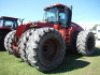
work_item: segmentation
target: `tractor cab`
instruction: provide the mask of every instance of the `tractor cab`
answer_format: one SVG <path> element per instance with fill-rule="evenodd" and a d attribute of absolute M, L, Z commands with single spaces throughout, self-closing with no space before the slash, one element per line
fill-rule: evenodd
<path fill-rule="evenodd" d="M 72 12 L 70 8 L 64 5 L 60 4 L 57 4 L 49 6 L 44 9 L 45 10 L 45 14 L 44 17 L 46 22 L 50 23 L 54 23 L 56 25 L 60 25 L 62 27 L 69 27 L 71 23 L 71 18 Z"/>
<path fill-rule="evenodd" d="M 16 30 L 18 26 L 18 22 L 16 21 L 19 19 L 10 17 L 3 16 L 1 17 L 0 18 L 0 27 L 9 27 L 14 30 Z"/>

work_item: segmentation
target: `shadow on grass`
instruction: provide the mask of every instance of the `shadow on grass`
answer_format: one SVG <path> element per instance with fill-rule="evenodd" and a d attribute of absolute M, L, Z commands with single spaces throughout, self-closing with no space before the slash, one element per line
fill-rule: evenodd
<path fill-rule="evenodd" d="M 0 46 L 0 51 L 6 51 L 6 49 L 2 46 L 1 48 Z"/>
<path fill-rule="evenodd" d="M 5 52 L 7 51 L 0 50 L 0 52 Z"/>
<path fill-rule="evenodd" d="M 50 72 L 44 72 L 47 74 L 51 74 L 62 73 L 70 71 L 77 69 L 83 68 L 90 64 L 91 63 L 86 61 L 80 60 L 75 60 L 78 58 L 83 57 L 81 55 L 71 54 L 66 54 L 65 58 L 62 64 L 56 69 Z"/>
<path fill-rule="evenodd" d="M 0 49 L 0 52 L 5 52 L 7 50 Z"/>
<path fill-rule="evenodd" d="M 100 48 L 95 48 L 95 52 L 89 57 L 100 56 Z"/>
<path fill-rule="evenodd" d="M 77 54 L 73 54 L 69 53 L 71 54 L 67 53 L 63 62 L 58 68 L 50 72 L 45 72 L 45 74 L 55 74 L 67 72 L 72 71 L 78 69 L 83 68 L 89 65 L 91 63 L 86 61 L 81 60 L 77 60 L 77 59 L 82 57 L 82 56 Z M 100 56 L 100 49 L 99 48 L 95 48 L 95 50 L 94 54 L 89 57 Z M 0 51 L 0 52 L 4 52 L 2 51 Z M 21 62 L 23 62 L 22 60 Z"/>
<path fill-rule="evenodd" d="M 75 60 L 78 58 L 82 57 L 82 55 L 74 54 L 69 53 L 71 54 L 69 54 L 67 53 L 63 62 L 62 65 L 59 65 L 61 66 L 56 69 L 50 72 L 46 72 L 46 74 L 53 74 L 62 73 L 70 71 L 77 69 L 83 68 L 90 64 L 91 63 L 86 61 L 80 60 Z M 100 56 L 100 49 L 99 48 L 95 48 L 95 50 L 94 54 L 93 54 L 90 56 L 88 57 Z"/>

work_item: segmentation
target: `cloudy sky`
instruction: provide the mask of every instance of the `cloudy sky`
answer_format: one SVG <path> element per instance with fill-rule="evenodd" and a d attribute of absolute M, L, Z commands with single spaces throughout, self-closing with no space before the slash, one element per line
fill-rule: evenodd
<path fill-rule="evenodd" d="M 49 5 L 57 3 L 61 3 L 66 5 L 70 7 L 72 4 L 73 8 L 73 12 L 72 21 L 77 23 L 81 25 L 81 26 L 85 28 L 90 28 L 94 26 L 92 25 L 99 24 L 100 24 L 100 0 L 0 0 L 0 16 L 8 16 L 20 18 L 25 18 L 25 22 L 24 20 L 25 23 L 29 21 L 29 20 L 34 21 L 40 20 L 44 18 L 43 17 L 44 11 L 43 12 L 44 7 L 48 6 Z"/>

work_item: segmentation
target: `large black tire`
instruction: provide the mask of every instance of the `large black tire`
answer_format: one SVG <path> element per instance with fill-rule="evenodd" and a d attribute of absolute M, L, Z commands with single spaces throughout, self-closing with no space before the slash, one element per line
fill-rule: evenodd
<path fill-rule="evenodd" d="M 5 37 L 4 42 L 4 46 L 6 50 L 7 50 L 9 54 L 12 54 L 13 53 L 12 44 L 16 30 L 9 32 Z"/>
<path fill-rule="evenodd" d="M 45 72 L 45 71 L 49 71 L 58 67 L 61 63 L 64 57 L 66 48 L 64 39 L 63 38 L 61 34 L 56 30 L 52 28 L 40 28 L 42 29 L 38 29 L 35 31 L 34 32 L 30 38 L 29 36 L 29 42 L 28 40 L 26 51 L 28 62 L 30 65 L 35 67 L 36 68 L 40 71 Z"/>
<path fill-rule="evenodd" d="M 78 53 L 77 50 L 76 43 L 77 37 L 79 33 L 79 31 L 77 31 L 73 33 L 71 41 L 71 46 L 69 50 L 69 52 L 74 53 Z"/>
<path fill-rule="evenodd" d="M 94 52 L 95 48 L 94 50 L 95 46 L 95 38 L 93 33 L 91 32 L 85 31 L 81 31 L 78 35 L 76 45 L 77 45 L 77 49 L 78 53 L 83 54 L 81 55 L 86 55 L 86 56 L 90 55 Z"/>
<path fill-rule="evenodd" d="M 29 39 L 29 38 L 34 31 L 36 29 L 30 29 L 28 30 L 22 34 L 22 35 L 18 43 L 18 51 L 20 55 L 20 57 L 21 57 L 23 61 L 27 62 L 26 54 L 26 50 L 25 52 L 27 42 Z"/>
<path fill-rule="evenodd" d="M 7 33 L 7 32 L 3 30 L 1 31 L 0 32 L 0 50 L 4 51 L 5 50 L 4 43 L 4 39 Z"/>

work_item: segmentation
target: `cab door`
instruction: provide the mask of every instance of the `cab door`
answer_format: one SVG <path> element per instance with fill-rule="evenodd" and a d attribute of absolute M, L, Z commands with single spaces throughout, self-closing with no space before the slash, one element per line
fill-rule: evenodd
<path fill-rule="evenodd" d="M 67 45 L 70 45 L 71 39 L 70 41 L 71 37 L 72 30 L 71 23 L 71 10 L 67 9 L 59 9 L 59 27 L 60 25 L 59 31 L 62 35 L 64 37 L 64 41 L 65 40 Z"/>

